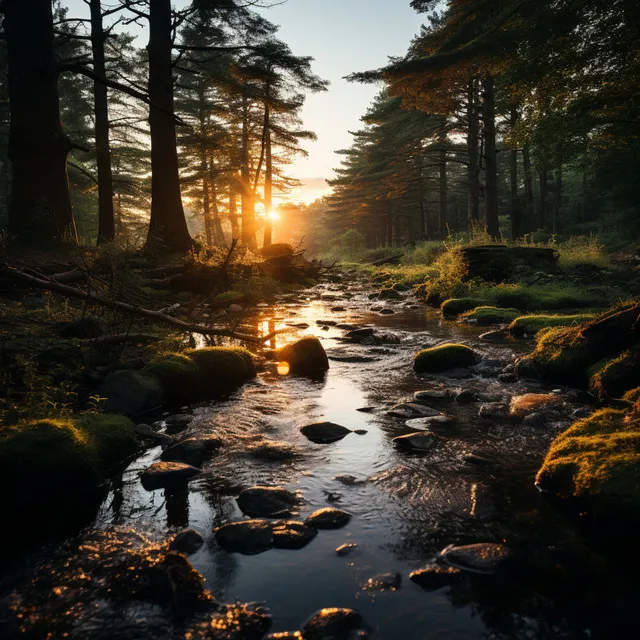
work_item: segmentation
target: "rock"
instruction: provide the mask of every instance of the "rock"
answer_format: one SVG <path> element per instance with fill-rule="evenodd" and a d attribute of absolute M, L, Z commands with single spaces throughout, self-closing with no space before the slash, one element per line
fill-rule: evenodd
<path fill-rule="evenodd" d="M 536 411 L 527 415 L 523 419 L 523 423 L 524 425 L 536 428 L 542 428 L 547 426 L 551 423 L 562 421 L 564 417 L 562 414 L 554 410 Z"/>
<path fill-rule="evenodd" d="M 149 425 L 145 424 L 139 424 L 134 427 L 135 433 L 143 438 L 150 440 L 157 444 L 168 446 L 174 444 L 174 439 L 170 436 L 166 434 L 157 432 Z"/>
<path fill-rule="evenodd" d="M 479 338 L 480 340 L 490 342 L 497 342 L 505 340 L 508 336 L 508 331 L 504 329 L 499 329 L 490 331 L 489 331 L 480 335 Z"/>
<path fill-rule="evenodd" d="M 402 300 L 403 296 L 398 292 L 393 289 L 383 289 L 379 294 L 379 299 L 396 300 Z"/>
<path fill-rule="evenodd" d="M 334 312 L 338 313 L 339 312 L 343 312 L 347 310 L 346 307 L 342 306 L 335 306 L 330 309 L 332 311 L 330 312 Z"/>
<path fill-rule="evenodd" d="M 552 393 L 550 394 L 526 394 L 518 396 L 512 397 L 509 414 L 513 417 L 518 418 L 522 418 L 536 411 L 552 409 L 556 409 L 564 405 L 564 398 Z"/>
<path fill-rule="evenodd" d="M 223 525 L 215 530 L 215 537 L 218 544 L 227 551 L 236 552 L 248 555 L 254 555 L 271 549 L 274 545 L 273 531 L 270 522 L 263 520 L 247 520 L 245 521 L 234 522 Z"/>
<path fill-rule="evenodd" d="M 361 480 L 352 475 L 346 474 L 343 474 L 335 476 L 334 480 L 343 484 L 347 486 L 354 486 L 360 484 L 364 484 L 367 480 Z"/>
<path fill-rule="evenodd" d="M 345 427 L 331 422 L 321 422 L 305 426 L 300 429 L 301 433 L 314 443 L 321 444 L 328 444 L 340 440 L 352 432 Z"/>
<path fill-rule="evenodd" d="M 497 376 L 497 380 L 501 383 L 506 384 L 513 384 L 518 382 L 518 376 L 513 373 L 502 373 Z"/>
<path fill-rule="evenodd" d="M 358 429 L 354 430 L 354 433 L 358 435 L 365 435 L 369 432 L 367 430 L 363 429 Z"/>
<path fill-rule="evenodd" d="M 187 554 L 190 554 L 194 553 L 200 549 L 204 543 L 204 539 L 198 532 L 193 529 L 185 529 L 176 534 L 169 546 L 169 549 Z"/>
<path fill-rule="evenodd" d="M 299 456 L 298 450 L 292 445 L 286 442 L 280 442 L 267 440 L 249 448 L 248 451 L 251 456 L 257 459 L 272 462 L 279 462 L 291 460 Z"/>
<path fill-rule="evenodd" d="M 354 640 L 368 637 L 368 628 L 365 624 L 361 614 L 357 611 L 352 609 L 332 608 L 326 608 L 315 613 L 301 628 L 303 640 Z"/>
<path fill-rule="evenodd" d="M 354 324 L 350 323 L 339 323 L 334 326 L 339 329 L 350 331 L 359 329 L 360 327 Z"/>
<path fill-rule="evenodd" d="M 442 415 L 441 412 L 423 405 L 414 403 L 404 403 L 392 407 L 387 413 L 388 416 L 408 419 L 422 417 L 432 417 Z"/>
<path fill-rule="evenodd" d="M 277 351 L 277 357 L 280 362 L 288 362 L 290 373 L 295 374 L 310 374 L 327 371 L 329 368 L 329 362 L 325 351 L 319 339 L 313 336 L 306 336 L 300 340 L 284 347 Z"/>
<path fill-rule="evenodd" d="M 367 413 L 371 413 L 375 411 L 376 409 L 376 407 L 361 407 L 355 410 L 359 411 L 357 412 Z"/>
<path fill-rule="evenodd" d="M 319 326 L 323 327 L 325 326 L 330 327 L 334 327 L 338 324 L 337 321 L 331 320 L 316 320 L 316 324 Z"/>
<path fill-rule="evenodd" d="M 429 432 L 417 432 L 396 437 L 392 440 L 393 444 L 403 449 L 411 451 L 420 452 L 429 450 L 437 444 L 438 440 L 437 436 Z"/>
<path fill-rule="evenodd" d="M 275 523 L 272 529 L 273 533 L 274 547 L 282 549 L 301 549 L 317 536 L 317 529 L 309 526 L 302 522 L 285 520 Z"/>
<path fill-rule="evenodd" d="M 358 343 L 371 338 L 374 336 L 375 332 L 374 328 L 363 328 L 359 329 L 355 329 L 350 331 L 345 335 L 345 339 L 349 340 L 353 342 Z"/>
<path fill-rule="evenodd" d="M 229 305 L 228 310 L 231 313 L 239 313 L 243 311 L 244 307 L 241 305 L 233 303 L 234 304 Z"/>
<path fill-rule="evenodd" d="M 330 507 L 317 510 L 305 519 L 305 524 L 306 524 L 317 529 L 338 529 L 347 525 L 352 516 L 348 513 L 342 510 Z"/>
<path fill-rule="evenodd" d="M 365 591 L 383 591 L 388 590 L 395 591 L 400 589 L 402 580 L 400 573 L 386 573 L 382 574 L 379 574 L 367 580 L 362 586 Z"/>
<path fill-rule="evenodd" d="M 492 543 L 477 543 L 475 544 L 460 546 L 450 546 L 444 549 L 440 554 L 438 559 L 443 562 L 461 570 L 482 574 L 495 574 L 501 567 L 511 556 L 511 552 L 505 545 Z"/>
<path fill-rule="evenodd" d="M 250 517 L 263 518 L 279 518 L 288 517 L 291 513 L 292 508 L 298 505 L 300 501 L 299 496 L 295 493 L 280 487 L 255 486 L 241 492 L 237 499 L 238 505 L 243 512 Z"/>
<path fill-rule="evenodd" d="M 392 309 L 388 308 L 384 308 L 379 311 L 380 315 L 390 315 L 395 314 L 395 311 Z"/>
<path fill-rule="evenodd" d="M 415 403 L 424 403 L 429 402 L 433 400 L 445 399 L 451 397 L 451 393 L 449 389 L 443 388 L 432 388 L 434 389 L 429 389 L 415 392 L 413 398 Z"/>
<path fill-rule="evenodd" d="M 100 387 L 100 396 L 106 398 L 105 410 L 110 413 L 119 413 L 129 416 L 138 416 L 152 411 L 161 407 L 164 401 L 164 393 L 160 381 L 154 375 L 132 370 L 117 370 L 109 374 Z"/>
<path fill-rule="evenodd" d="M 220 439 L 212 436 L 197 438 L 189 438 L 180 441 L 166 449 L 161 455 L 161 459 L 167 461 L 183 462 L 195 466 L 200 466 L 207 459 L 217 453 L 222 443 Z"/>
<path fill-rule="evenodd" d="M 477 399 L 477 395 L 470 389 L 461 389 L 456 393 L 455 397 L 455 401 L 459 403 L 468 403 L 473 402 Z"/>
<path fill-rule="evenodd" d="M 491 403 L 487 403 L 480 406 L 478 415 L 482 418 L 503 418 L 508 416 L 509 411 L 509 407 L 505 403 L 497 402 L 493 402 Z"/>
<path fill-rule="evenodd" d="M 424 568 L 414 571 L 409 576 L 411 580 L 427 590 L 436 590 L 453 584 L 459 581 L 463 574 L 461 570 L 452 566 L 443 566 L 436 564 L 431 564 Z"/>
<path fill-rule="evenodd" d="M 150 491 L 165 488 L 171 488 L 184 485 L 191 479 L 202 472 L 201 470 L 193 466 L 177 462 L 155 462 L 141 474 L 141 481 L 144 488 Z"/>
<path fill-rule="evenodd" d="M 446 371 L 450 369 L 470 367 L 478 361 L 479 357 L 472 348 L 462 344 L 447 343 L 420 351 L 415 357 L 414 362 L 414 368 L 417 373 L 436 373 Z"/>
<path fill-rule="evenodd" d="M 336 553 L 339 557 L 343 557 L 355 554 L 359 550 L 359 546 L 354 543 L 345 543 L 336 548 Z"/>
<path fill-rule="evenodd" d="M 456 420 L 452 416 L 442 415 L 424 418 L 416 418 L 405 421 L 406 426 L 414 430 L 421 429 L 427 431 L 433 429 L 445 429 L 455 424 Z"/>
<path fill-rule="evenodd" d="M 193 420 L 193 416 L 189 414 L 178 414 L 171 416 L 167 417 L 165 421 L 167 430 L 168 433 L 173 434 L 178 433 L 185 430 Z"/>

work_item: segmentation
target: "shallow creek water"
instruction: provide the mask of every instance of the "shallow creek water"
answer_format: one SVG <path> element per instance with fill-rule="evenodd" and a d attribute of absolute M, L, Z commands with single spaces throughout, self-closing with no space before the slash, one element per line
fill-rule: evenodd
<path fill-rule="evenodd" d="M 165 496 L 163 491 L 145 492 L 139 481 L 140 472 L 159 457 L 160 448 L 151 449 L 131 464 L 104 502 L 93 525 L 68 545 L 76 555 L 82 543 L 95 552 L 96 544 L 135 532 L 155 542 L 188 525 L 205 536 L 205 545 L 189 558 L 219 602 L 262 602 L 271 610 L 274 631 L 296 630 L 313 612 L 324 607 L 357 608 L 373 631 L 372 637 L 381 639 L 564 638 L 617 638 L 632 614 L 638 590 L 615 554 L 588 541 L 570 520 L 538 493 L 532 481 L 548 443 L 563 425 L 528 426 L 505 419 L 479 419 L 479 402 L 433 401 L 430 406 L 457 417 L 456 424 L 439 433 L 443 439 L 429 452 L 415 456 L 395 449 L 391 438 L 413 431 L 400 419 L 387 416 L 387 409 L 435 383 L 472 390 L 490 400 L 504 400 L 523 392 L 551 389 L 524 380 L 508 386 L 497 381 L 500 363 L 471 372 L 471 376 L 417 378 L 410 367 L 413 354 L 421 347 L 452 339 L 476 346 L 487 360 L 502 360 L 504 366 L 531 346 L 521 342 L 486 343 L 478 340 L 480 329 L 445 323 L 411 298 L 382 304 L 394 310 L 392 316 L 372 312 L 366 283 L 356 283 L 346 291 L 335 284 L 323 285 L 267 309 L 255 310 L 243 323 L 255 331 L 285 330 L 270 346 L 279 346 L 308 333 L 320 337 L 330 358 L 331 370 L 320 380 L 281 375 L 268 363 L 258 378 L 224 401 L 195 407 L 186 435 L 214 434 L 224 441 L 220 454 L 204 466 L 204 474 L 189 484 L 188 490 Z M 301 492 L 304 500 L 298 513 L 302 519 L 321 506 L 336 506 L 352 514 L 351 522 L 343 529 L 322 532 L 301 550 L 272 550 L 254 556 L 226 553 L 215 544 L 213 528 L 244 517 L 234 501 L 240 489 L 255 485 L 278 485 Z M 504 578 L 473 575 L 454 586 L 428 592 L 409 580 L 409 573 L 425 565 L 447 545 L 503 541 L 516 552 L 516 565 Z M 80 612 L 68 638 L 162 638 L 185 637 L 166 612 L 158 609 L 125 609 L 103 604 Z M 376 327 L 380 334 L 394 334 L 398 341 L 374 346 L 345 343 L 343 328 L 322 329 L 318 319 Z M 19 594 L 42 562 L 59 576 L 69 569 L 58 547 L 46 549 L 25 561 L 11 585 Z M 312 444 L 298 431 L 303 425 L 324 420 L 368 432 L 327 445 Z M 287 442 L 299 453 L 290 462 L 258 460 L 252 453 L 266 441 Z M 369 578 L 384 572 L 398 572 L 403 578 L 398 590 L 370 591 L 363 586 Z M 334 549 L 344 543 L 357 543 L 358 552 L 348 557 L 338 557 Z M 491 465 L 473 465 L 465 459 L 471 451 L 493 459 Z M 358 481 L 348 486 L 336 478 L 347 473 Z M 69 617 L 78 592 L 69 594 Z M 339 304 L 345 311 L 330 311 Z"/>

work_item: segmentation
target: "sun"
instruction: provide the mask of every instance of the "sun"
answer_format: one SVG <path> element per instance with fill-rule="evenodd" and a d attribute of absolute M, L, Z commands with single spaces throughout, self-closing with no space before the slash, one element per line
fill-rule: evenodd
<path fill-rule="evenodd" d="M 268 214 L 268 218 L 273 222 L 280 220 L 280 212 L 276 209 L 274 209 Z"/>

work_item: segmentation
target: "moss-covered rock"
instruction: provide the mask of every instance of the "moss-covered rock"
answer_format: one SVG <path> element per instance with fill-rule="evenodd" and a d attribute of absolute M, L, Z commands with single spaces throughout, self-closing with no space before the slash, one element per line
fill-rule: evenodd
<path fill-rule="evenodd" d="M 441 312 L 444 319 L 455 319 L 461 314 L 474 309 L 477 307 L 482 305 L 482 301 L 480 300 L 468 298 L 453 298 L 443 302 L 441 306 Z"/>
<path fill-rule="evenodd" d="M 106 399 L 105 410 L 112 413 L 118 413 L 133 417 L 145 414 L 162 406 L 165 400 L 164 390 L 159 378 L 148 372 L 143 372 L 132 370 L 118 370 L 109 374 L 101 386 L 100 395 Z"/>
<path fill-rule="evenodd" d="M 512 336 L 517 337 L 534 336 L 542 330 L 547 328 L 560 327 L 574 327 L 589 321 L 595 318 L 594 314 L 553 315 L 544 315 L 527 315 L 518 317 L 509 325 L 509 332 Z"/>
<path fill-rule="evenodd" d="M 213 397 L 219 393 L 229 392 L 256 376 L 256 371 L 252 355 L 247 349 L 239 347 L 210 347 L 206 348 L 186 351 L 185 355 L 191 358 L 196 364 L 200 373 L 203 388 L 208 397 Z"/>
<path fill-rule="evenodd" d="M 246 294 L 236 291 L 228 291 L 218 295 L 214 297 L 210 304 L 212 308 L 222 308 L 228 306 L 232 304 L 240 304 L 244 302 L 246 298 Z"/>
<path fill-rule="evenodd" d="M 415 357 L 414 362 L 414 368 L 417 373 L 436 373 L 459 367 L 467 367 L 471 366 L 477 362 L 479 358 L 475 351 L 472 348 L 462 344 L 448 343 L 420 351 Z"/>
<path fill-rule="evenodd" d="M 627 391 L 637 388 L 640 383 L 640 347 L 636 346 L 623 352 L 616 357 L 595 365 L 593 369 L 593 374 L 589 382 L 589 390 L 601 399 L 612 398 L 621 398 Z"/>
<path fill-rule="evenodd" d="M 195 361 L 187 355 L 182 353 L 168 353 L 155 357 L 144 370 L 159 379 L 165 392 L 166 400 L 172 406 L 187 404 L 198 399 L 200 395 L 201 373 L 199 368 Z"/>
<path fill-rule="evenodd" d="M 601 518 L 612 516 L 637 520 L 640 513 L 640 432 L 637 411 L 627 412 L 619 410 L 603 409 L 588 418 L 579 421 L 555 439 L 537 476 L 537 484 L 541 489 L 562 499 L 578 500 L 580 508 L 586 506 L 594 517 Z"/>
<path fill-rule="evenodd" d="M 394 288 L 385 288 L 380 291 L 379 295 L 379 299 L 400 300 L 403 298 L 402 294 Z"/>
<path fill-rule="evenodd" d="M 502 308 L 491 306 L 481 306 L 463 314 L 460 319 L 463 321 L 475 321 L 478 325 L 485 326 L 510 323 L 520 315 L 520 311 L 514 308 Z"/>
<path fill-rule="evenodd" d="M 329 370 L 329 363 L 327 355 L 319 339 L 313 336 L 307 336 L 295 342 L 280 349 L 276 352 L 276 357 L 279 361 L 288 363 L 290 373 L 303 375 L 321 373 Z"/>

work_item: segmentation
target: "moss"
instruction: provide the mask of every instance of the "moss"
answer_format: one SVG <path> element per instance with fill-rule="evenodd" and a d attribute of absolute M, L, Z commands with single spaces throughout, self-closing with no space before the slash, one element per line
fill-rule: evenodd
<path fill-rule="evenodd" d="M 104 381 L 100 388 L 100 395 L 106 398 L 105 410 L 112 413 L 120 413 L 130 416 L 139 416 L 155 409 L 162 405 L 165 397 L 163 386 L 157 377 L 146 371 L 124 370 L 117 370 L 110 373 Z"/>
<path fill-rule="evenodd" d="M 155 357 L 145 370 L 159 379 L 163 387 L 167 401 L 172 405 L 188 404 L 192 401 L 196 401 L 200 395 L 200 369 L 194 360 L 187 355 L 180 353 L 169 353 Z"/>
<path fill-rule="evenodd" d="M 564 499 L 578 499 L 588 507 L 595 517 L 617 516 L 637 519 L 640 512 L 640 432 L 637 419 L 628 420 L 631 415 L 624 411 L 605 409 L 577 422 L 554 441 L 537 476 L 537 482 L 542 489 Z"/>
<path fill-rule="evenodd" d="M 631 389 L 637 388 L 640 383 L 640 348 L 635 347 L 622 353 L 616 357 L 596 365 L 592 368 L 593 374 L 589 382 L 589 390 L 601 399 L 612 398 L 618 398 Z"/>
<path fill-rule="evenodd" d="M 640 401 L 640 387 L 637 387 L 626 392 L 623 396 L 623 400 L 631 404 L 634 404 Z"/>
<path fill-rule="evenodd" d="M 201 384 L 207 396 L 220 392 L 226 392 L 240 386 L 256 375 L 255 367 L 252 355 L 248 350 L 238 347 L 210 347 L 205 349 L 189 350 L 184 353 L 194 361 L 199 369 Z"/>
<path fill-rule="evenodd" d="M 465 345 L 461 344 L 448 343 L 420 351 L 415 357 L 414 362 L 414 368 L 417 373 L 435 373 L 458 367 L 467 367 L 476 363 L 478 359 L 476 352 L 471 348 Z"/>
<path fill-rule="evenodd" d="M 520 311 L 512 308 L 503 308 L 488 306 L 477 307 L 471 311 L 464 313 L 461 317 L 462 320 L 475 320 L 478 325 L 485 326 L 496 324 L 505 324 L 511 322 L 520 315 Z"/>
<path fill-rule="evenodd" d="M 510 334 L 515 337 L 533 336 L 544 329 L 554 327 L 570 327 L 579 325 L 594 318 L 595 314 L 576 314 L 572 315 L 535 315 L 519 316 L 510 324 L 509 329 Z"/>
<path fill-rule="evenodd" d="M 441 312 L 444 319 L 455 319 L 461 314 L 474 309 L 482 304 L 481 300 L 469 298 L 453 298 L 442 303 L 441 308 Z"/>

